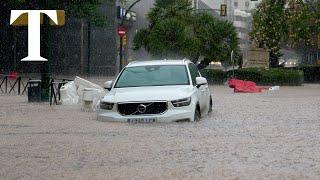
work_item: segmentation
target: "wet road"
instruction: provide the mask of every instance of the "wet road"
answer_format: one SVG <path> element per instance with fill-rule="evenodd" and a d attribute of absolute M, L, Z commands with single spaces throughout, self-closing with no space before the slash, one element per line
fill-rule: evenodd
<path fill-rule="evenodd" d="M 81 112 L 79 107 L 53 106 L 26 103 L 26 97 L 8 96 L 0 95 L 0 179 L 7 179 L 212 179 L 216 178 L 223 179 L 316 179 L 320 176 L 320 85 L 308 85 L 303 87 L 281 87 L 281 91 L 267 92 L 260 94 L 234 94 L 231 89 L 224 86 L 211 87 L 213 94 L 213 113 L 197 123 L 143 124 L 111 123 L 99 122 L 94 119 L 94 113 Z"/>

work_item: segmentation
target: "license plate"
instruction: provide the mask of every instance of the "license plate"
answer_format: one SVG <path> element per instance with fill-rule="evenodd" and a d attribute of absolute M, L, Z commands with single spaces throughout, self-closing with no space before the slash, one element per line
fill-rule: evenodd
<path fill-rule="evenodd" d="M 127 121 L 129 123 L 156 123 L 157 121 L 157 119 L 155 118 L 128 118 Z"/>

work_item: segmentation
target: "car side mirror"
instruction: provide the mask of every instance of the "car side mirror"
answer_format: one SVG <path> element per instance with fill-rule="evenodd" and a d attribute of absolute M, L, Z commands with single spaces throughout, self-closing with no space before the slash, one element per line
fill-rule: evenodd
<path fill-rule="evenodd" d="M 198 88 L 203 85 L 206 85 L 207 83 L 207 79 L 203 77 L 196 77 L 196 82 L 197 88 Z"/>
<path fill-rule="evenodd" d="M 114 82 L 112 81 L 108 81 L 104 83 L 104 88 L 108 90 L 109 91 L 110 91 L 112 87 Z"/>

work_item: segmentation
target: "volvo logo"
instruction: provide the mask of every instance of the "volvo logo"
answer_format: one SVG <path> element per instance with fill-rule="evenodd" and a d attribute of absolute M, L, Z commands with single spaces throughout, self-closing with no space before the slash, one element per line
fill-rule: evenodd
<path fill-rule="evenodd" d="M 147 106 L 143 104 L 141 104 L 137 107 L 137 111 L 142 114 L 146 112 L 146 110 Z"/>

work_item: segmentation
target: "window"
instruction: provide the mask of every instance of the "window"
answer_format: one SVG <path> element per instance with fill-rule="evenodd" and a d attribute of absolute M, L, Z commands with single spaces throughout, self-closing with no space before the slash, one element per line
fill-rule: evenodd
<path fill-rule="evenodd" d="M 199 72 L 197 67 L 195 67 L 197 66 L 191 63 L 189 64 L 188 65 L 189 69 L 191 77 L 191 78 L 193 85 L 196 85 L 196 77 L 200 77 L 201 76 Z"/>
<path fill-rule="evenodd" d="M 238 2 L 234 2 L 234 7 L 237 8 L 238 6 Z"/>
<path fill-rule="evenodd" d="M 248 8 L 250 4 L 247 0 L 245 3 L 246 8 L 247 6 Z"/>
<path fill-rule="evenodd" d="M 188 85 L 189 81 L 185 65 L 150 65 L 148 66 L 128 67 L 122 72 L 114 88 L 134 87 L 149 86 L 158 86 L 181 85 Z"/>

